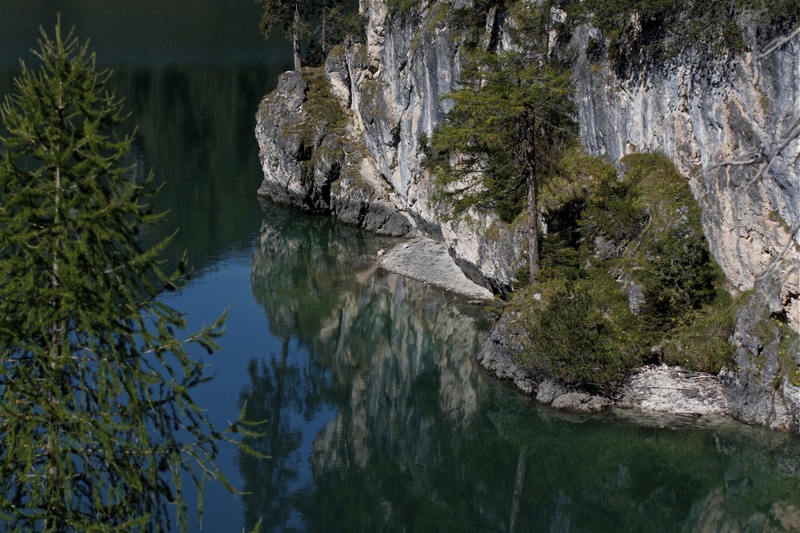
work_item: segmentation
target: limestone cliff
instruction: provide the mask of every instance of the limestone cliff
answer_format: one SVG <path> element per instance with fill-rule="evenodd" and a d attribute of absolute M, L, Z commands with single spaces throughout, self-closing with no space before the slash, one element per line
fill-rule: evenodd
<path fill-rule="evenodd" d="M 333 132 L 329 120 L 308 113 L 308 99 L 313 97 L 298 73 L 284 74 L 276 91 L 265 99 L 260 108 L 256 130 L 265 178 L 259 194 L 314 212 L 332 213 L 345 220 L 379 232 L 396 235 L 421 232 L 446 242 L 454 258 L 472 279 L 499 292 L 511 288 L 515 269 L 522 263 L 524 235 L 516 229 L 495 224 L 494 217 L 476 214 L 468 221 L 445 221 L 446 214 L 434 199 L 430 176 L 421 167 L 420 139 L 431 135 L 446 111 L 448 102 L 440 98 L 457 86 L 459 69 L 459 37 L 447 15 L 453 5 L 445 2 L 425 4 L 419 11 L 392 16 L 385 0 L 363 0 L 361 10 L 368 20 L 365 42 L 350 41 L 330 54 L 323 71 L 330 85 L 330 107 L 338 104 L 346 126 L 341 133 Z M 304 138 L 298 131 L 305 128 L 314 132 Z M 338 160 L 329 156 L 332 152 L 342 154 Z M 393 217 L 393 224 L 382 222 Z"/>
<path fill-rule="evenodd" d="M 457 85 L 459 69 L 459 36 L 448 13 L 453 6 L 449 2 L 424 3 L 418 11 L 391 14 L 385 0 L 362 0 L 361 9 L 368 22 L 365 42 L 350 42 L 330 56 L 324 70 L 333 96 L 327 105 L 339 103 L 346 125 L 344 134 L 332 134 L 328 121 L 309 115 L 305 105 L 307 87 L 298 74 L 285 74 L 277 92 L 264 101 L 257 128 L 265 179 L 260 193 L 311 211 L 327 212 L 377 231 L 398 235 L 420 229 L 446 241 L 462 266 L 470 266 L 497 289 L 507 289 L 513 282 L 513 273 L 522 260 L 523 236 L 513 228 L 503 228 L 489 217 L 475 215 L 470 222 L 444 222 L 427 173 L 421 168 L 420 139 L 431 134 L 440 122 L 449 102 L 441 98 Z M 713 166 L 729 160 L 742 160 L 770 147 L 796 123 L 800 91 L 800 40 L 793 41 L 763 58 L 755 51 L 724 61 L 705 61 L 692 55 L 678 57 L 656 68 L 646 66 L 620 74 L 604 59 L 590 61 L 585 51 L 590 39 L 599 37 L 594 30 L 583 26 L 576 31 L 571 46 L 578 48 L 574 77 L 581 141 L 592 154 L 605 154 L 614 161 L 634 151 L 660 151 L 669 156 L 688 179 L 704 213 L 704 226 L 713 254 L 736 289 L 751 290 L 757 277 L 792 239 L 788 229 L 800 220 L 800 189 L 795 161 L 800 151 L 800 142 L 790 143 L 765 177 L 753 183 L 756 166 Z M 800 327 L 796 246 L 791 246 L 775 268 L 782 274 L 781 300 L 795 329 Z M 302 121 L 312 121 L 315 134 L 305 140 L 289 126 Z M 749 36 L 752 51 L 763 49 L 766 43 Z"/>
<path fill-rule="evenodd" d="M 421 165 L 420 140 L 434 131 L 448 108 L 446 94 L 457 86 L 460 67 L 460 36 L 450 13 L 456 2 L 426 2 L 406 13 L 392 12 L 385 0 L 361 0 L 360 11 L 368 18 L 365 39 L 348 42 L 330 55 L 322 73 L 285 73 L 274 93 L 265 98 L 258 115 L 257 133 L 265 179 L 258 193 L 312 212 L 327 213 L 375 231 L 395 235 L 425 233 L 446 242 L 452 255 L 472 278 L 501 293 L 514 285 L 514 273 L 524 261 L 525 235 L 518 227 L 503 225 L 489 216 L 475 215 L 467 221 L 449 221 L 434 197 L 430 177 Z M 800 38 L 761 56 L 769 41 L 754 30 L 744 32 L 751 51 L 725 60 L 711 60 L 689 52 L 657 65 L 645 64 L 616 68 L 604 53 L 586 55 L 588 45 L 603 41 L 597 31 L 582 25 L 573 33 L 570 45 L 576 56 L 573 75 L 581 142 L 591 154 L 605 155 L 614 161 L 631 152 L 663 151 L 686 177 L 702 209 L 704 230 L 713 254 L 736 291 L 752 290 L 765 270 L 775 282 L 769 314 L 786 319 L 793 329 L 800 330 L 800 287 L 797 236 L 790 231 L 800 220 L 800 183 L 797 170 L 800 142 L 794 139 L 772 162 L 770 171 L 756 180 L 757 165 L 724 164 L 731 161 L 753 160 L 775 148 L 779 139 L 796 125 L 800 111 Z M 763 363 L 750 362 L 750 378 L 738 381 L 741 390 L 755 391 L 744 382 L 761 383 Z M 309 86 L 308 77 L 323 74 L 329 87 L 319 103 L 320 91 Z M 742 318 L 737 339 L 755 335 L 753 324 Z M 797 421 L 769 424 L 797 429 Z M 779 394 L 777 388 L 752 394 Z M 752 421 L 767 423 L 763 416 L 753 415 Z M 489 16 L 487 29 L 498 24 Z"/>
<path fill-rule="evenodd" d="M 800 153 L 800 142 L 794 140 L 775 160 L 769 172 L 755 181 L 758 165 L 723 165 L 727 162 L 751 160 L 775 147 L 780 137 L 795 127 L 800 115 L 800 40 L 796 39 L 763 58 L 758 52 L 768 44 L 749 35 L 751 51 L 726 60 L 705 60 L 695 54 L 685 54 L 657 66 L 641 65 L 630 68 L 621 79 L 607 60 L 591 62 L 585 53 L 579 54 L 573 73 L 581 141 L 591 154 L 604 154 L 614 161 L 631 152 L 661 152 L 668 156 L 686 177 L 703 212 L 703 226 L 711 251 L 734 287 L 741 291 L 752 289 L 758 277 L 769 267 L 780 278 L 780 301 L 792 326 L 800 331 L 800 290 L 797 267 L 800 256 L 789 229 L 800 221 L 800 181 L 796 161 Z M 595 31 L 582 26 L 576 33 L 573 44 L 584 51 L 591 38 L 599 38 Z M 790 244 L 780 261 L 778 255 Z"/>

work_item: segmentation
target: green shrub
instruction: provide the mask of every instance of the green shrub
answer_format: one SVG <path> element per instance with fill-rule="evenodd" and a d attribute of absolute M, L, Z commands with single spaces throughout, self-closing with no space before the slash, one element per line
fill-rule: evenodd
<path fill-rule="evenodd" d="M 724 277 L 710 254 L 702 232 L 699 209 L 685 180 L 665 156 L 658 154 L 632 154 L 622 159 L 624 171 L 621 179 L 608 162 L 569 150 L 561 162 L 561 190 L 548 191 L 545 213 L 548 231 L 541 241 L 540 282 L 513 299 L 509 308 L 519 317 L 522 351 L 517 362 L 533 371 L 587 389 L 610 393 L 631 368 L 653 359 L 655 353 L 663 363 L 714 373 L 730 363 L 733 350 L 730 340 L 739 303 L 721 288 Z M 624 287 L 640 287 L 644 301 L 632 306 Z"/>
<path fill-rule="evenodd" d="M 581 266 L 581 256 L 580 251 L 569 243 L 562 234 L 554 233 L 548 233 L 542 240 L 540 244 L 540 251 L 541 255 L 538 278 L 543 281 L 554 279 L 578 280 L 585 275 Z"/>
<path fill-rule="evenodd" d="M 714 301 L 697 310 L 685 314 L 677 325 L 668 332 L 664 341 L 659 345 L 661 362 L 670 365 L 677 365 L 694 370 L 716 374 L 723 368 L 731 364 L 735 349 L 731 341 L 736 324 L 736 314 L 740 305 L 741 298 L 735 299 L 724 291 L 719 291 Z"/>
<path fill-rule="evenodd" d="M 579 221 L 586 245 L 591 246 L 596 238 L 600 237 L 611 242 L 616 247 L 624 246 L 639 234 L 647 217 L 647 213 L 641 205 L 639 194 L 633 187 L 632 182 L 619 180 L 615 177 L 605 176 L 599 183 L 588 199 L 586 208 Z"/>
<path fill-rule="evenodd" d="M 691 47 L 717 57 L 744 51 L 747 47 L 738 24 L 737 15 L 745 12 L 755 15 L 756 19 L 770 22 L 777 19 L 774 0 L 746 3 L 739 0 L 586 0 L 582 2 L 568 2 L 564 4 L 573 24 L 588 21 L 602 32 L 608 40 L 607 47 L 609 58 L 616 62 L 617 67 L 634 66 L 643 59 L 659 61 L 673 57 Z M 781 20 L 792 20 L 796 15 L 786 13 Z M 785 4 L 796 4 L 798 0 L 780 0 Z"/>
<path fill-rule="evenodd" d="M 518 362 L 537 373 L 548 375 L 583 389 L 612 394 L 620 382 L 631 369 L 642 362 L 643 347 L 641 331 L 627 307 L 627 298 L 614 281 L 603 277 L 591 276 L 584 281 L 568 282 L 554 281 L 535 304 L 529 307 L 522 320 L 526 335 L 524 352 L 519 355 Z M 536 301 L 528 295 L 523 301 Z"/>
<path fill-rule="evenodd" d="M 711 302 L 717 293 L 715 283 L 722 274 L 710 255 L 703 236 L 695 233 L 691 228 L 685 225 L 673 228 L 664 235 L 646 243 L 645 248 L 646 262 L 640 272 L 645 290 L 644 314 L 649 315 L 661 328 L 677 321 L 684 314 Z"/>

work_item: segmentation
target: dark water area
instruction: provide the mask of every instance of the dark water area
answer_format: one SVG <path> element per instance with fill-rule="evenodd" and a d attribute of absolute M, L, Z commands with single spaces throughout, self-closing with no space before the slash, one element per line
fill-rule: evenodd
<path fill-rule="evenodd" d="M 223 445 L 220 465 L 241 495 L 232 495 L 213 483 L 207 487 L 202 531 L 239 532 L 262 519 L 262 531 L 601 531 L 800 531 L 800 439 L 720 420 L 614 414 L 581 417 L 544 408 L 483 372 L 473 359 L 489 331 L 485 312 L 435 288 L 377 269 L 375 255 L 395 242 L 275 205 L 261 205 L 254 194 L 262 178 L 253 133 L 255 108 L 291 61 L 288 45 L 278 38 L 265 44 L 258 31 L 259 10 L 251 0 L 148 0 L 0 1 L 0 93 L 7 94 L 19 58 L 35 45 L 38 24 L 51 28 L 60 10 L 65 26 L 75 25 L 80 38 L 89 38 L 99 64 L 114 69 L 112 84 L 126 101 L 138 131 L 131 157 L 138 173 L 152 171 L 163 184 L 155 208 L 170 211 L 162 225 L 146 236 L 153 242 L 178 231 L 166 259 L 173 264 L 185 251 L 195 272 L 192 283 L 181 294 L 164 296 L 168 303 L 185 312 L 192 328 L 209 323 L 227 309 L 229 314 L 220 352 L 205 358 L 216 378 L 199 389 L 195 398 L 219 427 L 236 418 L 243 407 L 251 418 L 265 420 L 260 436 L 247 442 L 270 458 L 254 458 Z"/>

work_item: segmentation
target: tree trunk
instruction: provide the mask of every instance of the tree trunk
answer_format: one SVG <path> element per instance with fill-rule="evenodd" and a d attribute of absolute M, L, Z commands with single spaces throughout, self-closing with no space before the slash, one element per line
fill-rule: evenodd
<path fill-rule="evenodd" d="M 295 2 L 294 7 L 295 7 L 294 14 L 294 22 L 292 30 L 292 44 L 294 63 L 294 70 L 300 73 L 301 69 L 300 40 L 299 38 L 300 18 L 297 2 Z"/>
<path fill-rule="evenodd" d="M 535 119 L 535 113 L 532 104 L 526 104 L 526 144 L 525 151 L 527 174 L 526 184 L 527 188 L 528 239 L 529 249 L 528 257 L 529 263 L 529 283 L 534 283 L 538 275 L 539 252 L 538 209 L 538 180 L 536 164 Z"/>

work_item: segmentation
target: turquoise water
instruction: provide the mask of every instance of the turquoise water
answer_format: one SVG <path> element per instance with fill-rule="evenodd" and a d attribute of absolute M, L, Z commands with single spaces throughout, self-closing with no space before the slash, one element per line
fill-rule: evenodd
<path fill-rule="evenodd" d="M 16 60 L 35 44 L 37 24 L 53 25 L 56 11 L 84 37 L 90 38 L 100 64 L 115 68 L 114 83 L 132 111 L 131 123 L 140 125 L 132 158 L 141 171 L 152 170 L 165 184 L 156 207 L 171 210 L 164 225 L 147 237 L 153 240 L 179 230 L 167 260 L 174 262 L 185 250 L 196 271 L 191 285 L 168 302 L 186 312 L 193 328 L 211 322 L 226 309 L 230 312 L 221 352 L 205 359 L 216 376 L 195 395 L 218 426 L 235 419 L 245 404 L 251 417 L 266 420 L 262 435 L 248 443 L 272 458 L 257 459 L 239 454 L 233 446 L 222 446 L 221 466 L 242 494 L 235 497 L 216 485 L 207 487 L 203 531 L 238 532 L 263 519 L 263 531 L 787 531 L 800 530 L 800 444 L 799 439 L 723 421 L 633 416 L 627 413 L 580 417 L 543 408 L 481 371 L 473 359 L 489 328 L 482 311 L 436 289 L 375 268 L 376 251 L 393 243 L 332 222 L 257 201 L 255 193 L 261 179 L 253 130 L 255 109 L 262 95 L 273 87 L 278 73 L 291 65 L 288 45 L 278 39 L 264 44 L 257 30 L 258 10 L 251 0 L 102 0 L 21 2 L 0 0 L 0 91 L 7 92 Z"/>

